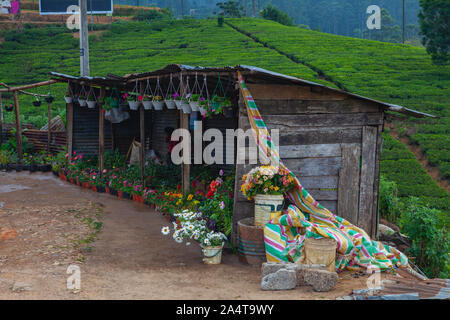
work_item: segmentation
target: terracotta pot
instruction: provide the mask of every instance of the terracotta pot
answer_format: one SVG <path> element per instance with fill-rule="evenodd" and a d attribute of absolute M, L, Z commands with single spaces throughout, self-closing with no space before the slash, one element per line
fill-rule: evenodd
<path fill-rule="evenodd" d="M 70 177 L 69 182 L 73 184 L 74 183 L 74 179 L 72 177 L 71 179 Z"/>
<path fill-rule="evenodd" d="M 97 187 L 93 185 L 92 184 L 91 189 L 95 192 L 97 192 Z"/>
<path fill-rule="evenodd" d="M 121 191 L 117 191 L 117 195 L 119 198 L 123 198 L 123 192 Z"/>
<path fill-rule="evenodd" d="M 105 187 L 105 191 L 106 193 L 110 193 L 110 191 L 109 187 Z"/>

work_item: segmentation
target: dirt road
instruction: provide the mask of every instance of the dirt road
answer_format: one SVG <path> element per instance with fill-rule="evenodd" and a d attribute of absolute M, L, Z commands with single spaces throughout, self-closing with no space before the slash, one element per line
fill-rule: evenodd
<path fill-rule="evenodd" d="M 0 172 L 0 231 L 10 235 L 8 240 L 0 240 L 0 299 L 332 299 L 350 294 L 353 289 L 366 288 L 366 275 L 355 279 L 350 273 L 340 274 L 339 283 L 333 291 L 326 293 L 313 292 L 309 286 L 289 291 L 267 292 L 260 290 L 260 267 L 241 264 L 235 255 L 225 252 L 221 265 L 211 266 L 202 264 L 201 250 L 197 244 L 178 244 L 169 237 L 161 234 L 161 228 L 169 224 L 159 213 L 142 204 L 83 189 L 58 179 L 51 174 L 35 173 L 25 172 L 17 173 Z M 81 291 L 67 290 L 67 267 L 72 264 L 79 265 L 81 273 Z M 6 231 L 16 231 L 17 235 Z"/>

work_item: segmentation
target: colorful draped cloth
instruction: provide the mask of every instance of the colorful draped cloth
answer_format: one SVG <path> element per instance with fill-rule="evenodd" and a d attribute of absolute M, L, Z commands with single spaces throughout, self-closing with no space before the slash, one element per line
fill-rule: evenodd
<path fill-rule="evenodd" d="M 240 87 L 246 106 L 250 124 L 255 133 L 255 138 L 263 160 L 287 169 L 294 178 L 297 187 L 286 195 L 294 205 L 290 205 L 286 211 L 273 214 L 271 221 L 264 227 L 264 235 L 267 261 L 272 262 L 288 261 L 294 262 L 303 257 L 303 243 L 306 238 L 333 238 L 337 243 L 336 270 L 340 272 L 344 269 L 355 270 L 362 268 L 371 269 L 378 268 L 383 271 L 399 266 L 408 266 L 407 257 L 397 249 L 384 245 L 380 242 L 371 240 L 365 231 L 353 225 L 344 219 L 335 215 L 316 201 L 304 188 L 292 172 L 284 166 L 273 144 L 267 128 L 249 91 L 240 72 L 238 72 Z"/>

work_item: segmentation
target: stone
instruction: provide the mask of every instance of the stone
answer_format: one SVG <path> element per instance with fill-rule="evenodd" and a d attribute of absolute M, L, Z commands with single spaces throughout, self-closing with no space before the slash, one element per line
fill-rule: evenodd
<path fill-rule="evenodd" d="M 313 269 L 305 269 L 303 272 L 304 279 L 304 283 L 313 287 L 314 291 L 322 292 L 326 292 L 332 290 L 338 282 L 338 276 L 336 272 L 331 272 L 327 270 Z"/>
<path fill-rule="evenodd" d="M 309 285 L 305 282 L 304 277 L 305 273 L 312 272 L 314 272 L 310 270 L 326 270 L 326 266 L 322 264 L 301 264 L 297 269 L 297 286 L 302 286 Z"/>
<path fill-rule="evenodd" d="M 21 282 L 15 282 L 12 287 L 11 289 L 13 292 L 17 292 L 28 291 L 32 290 L 32 286 L 29 284 Z"/>
<path fill-rule="evenodd" d="M 261 285 L 261 290 L 290 290 L 295 288 L 297 284 L 297 273 L 295 270 L 281 269 L 273 273 L 269 274 L 262 278 Z"/>
<path fill-rule="evenodd" d="M 389 236 L 393 235 L 396 231 L 389 227 L 383 224 L 379 224 L 379 231 L 381 235 L 385 236 Z"/>

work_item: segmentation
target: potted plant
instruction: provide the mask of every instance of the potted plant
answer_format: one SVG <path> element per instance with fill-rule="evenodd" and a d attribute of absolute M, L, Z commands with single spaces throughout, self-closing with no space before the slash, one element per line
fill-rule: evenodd
<path fill-rule="evenodd" d="M 136 111 L 137 110 L 138 110 L 140 103 L 137 99 L 138 99 L 137 96 L 129 94 L 127 94 L 127 101 L 130 108 L 130 110 Z"/>
<path fill-rule="evenodd" d="M 175 104 L 177 109 L 181 110 L 182 99 L 181 94 L 180 96 L 177 92 L 172 95 L 172 98 Z"/>
<path fill-rule="evenodd" d="M 222 104 L 222 106 L 223 114 L 228 118 L 232 118 L 233 116 L 233 105 L 230 100 L 229 98 L 225 98 Z"/>
<path fill-rule="evenodd" d="M 192 110 L 190 106 L 188 98 L 182 98 L 181 101 L 181 107 L 184 113 L 186 114 L 190 114 Z"/>
<path fill-rule="evenodd" d="M 96 98 L 93 90 L 92 87 L 87 97 L 87 101 L 86 102 L 89 109 L 94 109 L 96 105 Z"/>
<path fill-rule="evenodd" d="M 200 94 L 190 94 L 188 98 L 189 100 L 189 104 L 193 112 L 198 112 L 199 110 L 199 104 Z"/>
<path fill-rule="evenodd" d="M 178 243 L 182 243 L 184 239 L 188 241 L 194 240 L 201 246 L 203 254 L 203 262 L 206 264 L 220 264 L 224 242 L 228 238 L 222 233 L 211 230 L 207 220 L 203 217 L 201 213 L 194 212 L 187 210 L 185 210 L 180 213 L 173 213 L 177 223 L 173 225 L 175 229 L 173 235 L 173 239 Z M 169 227 L 163 227 L 161 232 L 165 235 L 167 235 L 171 232 Z M 190 241 L 185 244 L 190 244 Z"/>
<path fill-rule="evenodd" d="M 34 155 L 29 155 L 25 160 L 25 164 L 28 164 L 28 169 L 30 172 L 31 173 L 36 172 L 38 169 L 38 161 L 37 157 L 33 156 Z"/>
<path fill-rule="evenodd" d="M 214 95 L 211 101 L 211 112 L 214 114 L 222 114 L 223 112 L 222 104 L 224 103 L 226 98 L 221 96 L 215 95 Z"/>
<path fill-rule="evenodd" d="M 264 227 L 271 218 L 271 213 L 281 211 L 284 199 L 283 194 L 290 190 L 295 186 L 294 179 L 286 169 L 269 165 L 254 168 L 247 174 L 243 176 L 243 183 L 241 187 L 241 191 L 248 200 L 255 199 L 255 226 L 259 226 Z"/>
<path fill-rule="evenodd" d="M 157 110 L 163 110 L 164 102 L 164 101 L 162 96 L 154 96 L 153 99 L 153 105 L 156 111 Z"/>
<path fill-rule="evenodd" d="M 64 97 L 64 98 L 67 104 L 68 103 L 72 103 L 73 100 L 72 95 L 70 91 L 70 87 L 68 87 L 68 88 Z"/>
<path fill-rule="evenodd" d="M 49 104 L 50 104 L 54 101 L 54 97 L 52 95 L 48 94 L 45 98 L 45 101 Z"/>
<path fill-rule="evenodd" d="M 5 105 L 5 110 L 8 112 L 12 112 L 14 108 L 14 106 L 11 102 L 8 106 L 8 104 Z"/>
<path fill-rule="evenodd" d="M 41 102 L 37 96 L 34 98 L 37 100 L 33 101 L 33 105 L 36 107 L 37 107 L 41 106 Z"/>
<path fill-rule="evenodd" d="M 142 103 L 145 110 L 151 110 L 152 106 L 153 102 L 152 104 L 153 97 L 150 95 L 148 95 L 144 94 L 142 98 Z"/>
<path fill-rule="evenodd" d="M 203 117 L 204 116 L 205 116 L 208 111 L 208 107 L 209 101 L 202 97 L 200 97 L 199 102 L 199 110 Z"/>
<path fill-rule="evenodd" d="M 165 99 L 165 103 L 168 109 L 173 109 L 177 108 L 177 106 L 175 100 L 173 99 L 173 95 L 169 95 L 171 94 L 167 95 Z"/>

